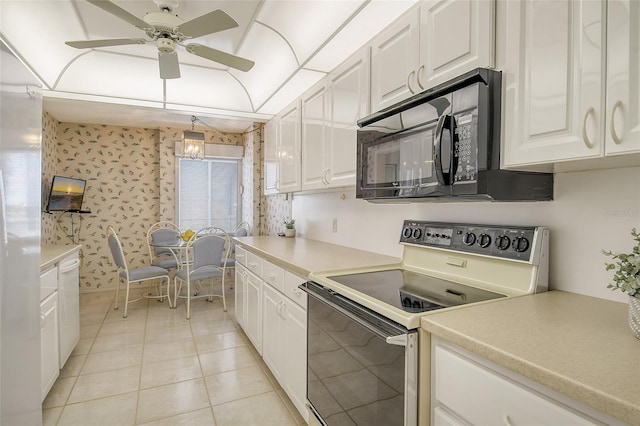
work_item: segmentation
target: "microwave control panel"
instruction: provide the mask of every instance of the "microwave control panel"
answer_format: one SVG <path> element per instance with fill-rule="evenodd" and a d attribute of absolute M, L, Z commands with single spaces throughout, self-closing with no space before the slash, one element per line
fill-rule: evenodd
<path fill-rule="evenodd" d="M 472 112 L 456 116 L 456 126 L 454 132 L 454 149 L 453 156 L 457 166 L 454 172 L 453 181 L 456 182 L 476 180 L 477 166 L 477 152 L 476 131 L 477 121 Z"/>

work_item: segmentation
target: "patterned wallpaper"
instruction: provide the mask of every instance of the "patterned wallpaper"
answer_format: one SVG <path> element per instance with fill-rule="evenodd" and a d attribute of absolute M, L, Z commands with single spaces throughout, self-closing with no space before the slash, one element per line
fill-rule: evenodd
<path fill-rule="evenodd" d="M 244 191 L 242 197 L 242 212 L 243 220 L 250 224 L 252 231 L 252 235 L 266 235 L 266 224 L 264 216 L 264 209 L 266 202 L 263 192 L 263 180 L 262 165 L 264 160 L 263 139 L 263 124 L 257 123 L 245 133 L 245 150 L 243 162 L 243 181 Z"/>
<path fill-rule="evenodd" d="M 285 231 L 283 221 L 286 219 L 291 218 L 292 206 L 291 204 L 293 195 L 291 194 L 275 194 L 266 196 L 266 235 L 276 235 Z"/>
<path fill-rule="evenodd" d="M 146 229 L 159 219 L 160 203 L 160 189 L 159 144 L 158 129 L 122 128 L 113 126 L 60 123 L 58 127 L 58 147 L 57 174 L 87 179 L 83 209 L 91 210 L 92 214 L 57 213 L 60 228 L 57 233 L 57 239 L 62 243 L 75 242 L 83 245 L 83 262 L 80 272 L 81 286 L 86 289 L 112 288 L 116 282 L 115 268 L 106 242 L 108 225 L 113 226 L 121 239 L 129 267 L 143 266 L 148 260 L 148 250 L 146 242 Z"/>
<path fill-rule="evenodd" d="M 158 220 L 175 220 L 175 165 L 174 142 L 181 139 L 182 129 L 165 128 L 157 129 L 125 128 L 101 125 L 60 123 L 47 113 L 43 115 L 43 198 L 45 202 L 53 175 L 58 174 L 86 179 L 87 185 L 83 208 L 92 210 L 91 214 L 55 213 L 55 215 L 43 214 L 42 244 L 63 244 L 78 243 L 83 245 L 83 262 L 80 272 L 81 292 L 113 288 L 116 277 L 109 250 L 105 244 L 107 225 L 114 226 L 122 241 L 128 263 L 132 268 L 148 263 L 148 249 L 146 243 L 146 229 Z M 266 224 L 262 224 L 260 210 L 264 204 L 261 186 L 262 124 L 257 124 L 243 135 L 204 130 L 206 143 L 245 145 L 243 183 L 247 197 L 243 197 L 243 219 L 255 226 L 254 235 L 264 231 Z"/>

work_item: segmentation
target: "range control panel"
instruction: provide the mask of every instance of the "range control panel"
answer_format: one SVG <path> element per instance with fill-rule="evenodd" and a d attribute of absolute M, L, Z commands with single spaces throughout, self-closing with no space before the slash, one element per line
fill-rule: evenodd
<path fill-rule="evenodd" d="M 458 251 L 488 255 L 503 258 L 529 261 L 532 253 L 532 247 L 541 228 L 535 227 L 528 227 L 464 224 L 405 220 L 403 226 L 399 243 L 407 243 L 426 246 L 438 247 Z"/>

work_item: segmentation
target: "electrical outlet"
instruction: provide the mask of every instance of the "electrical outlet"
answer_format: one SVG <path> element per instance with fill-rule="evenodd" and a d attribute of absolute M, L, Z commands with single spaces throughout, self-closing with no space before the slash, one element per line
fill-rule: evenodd
<path fill-rule="evenodd" d="M 337 218 L 334 218 L 332 221 L 332 232 L 335 233 L 337 232 L 338 226 L 338 222 Z"/>

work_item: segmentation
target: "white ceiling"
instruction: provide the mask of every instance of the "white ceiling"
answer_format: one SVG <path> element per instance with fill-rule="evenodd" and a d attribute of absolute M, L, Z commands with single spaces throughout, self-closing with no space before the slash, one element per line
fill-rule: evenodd
<path fill-rule="evenodd" d="M 0 36 L 40 79 L 44 87 L 44 109 L 61 122 L 93 123 L 154 128 L 167 127 L 190 128 L 190 115 L 196 115 L 209 125 L 224 131 L 244 131 L 253 121 L 266 121 L 361 47 L 381 30 L 411 7 L 418 0 L 237 0 L 231 1 L 179 0 L 175 14 L 186 21 L 220 8 L 238 21 L 239 27 L 193 39 L 198 43 L 255 61 L 255 66 L 248 72 L 239 71 L 188 53 L 181 47 L 177 48 L 182 78 L 163 80 L 159 77 L 157 50 L 155 44 L 133 45 L 79 50 L 66 45 L 65 41 L 123 38 L 147 38 L 143 31 L 83 0 L 0 0 Z M 117 5 L 141 19 L 147 12 L 158 11 L 153 0 L 115 0 Z"/>

